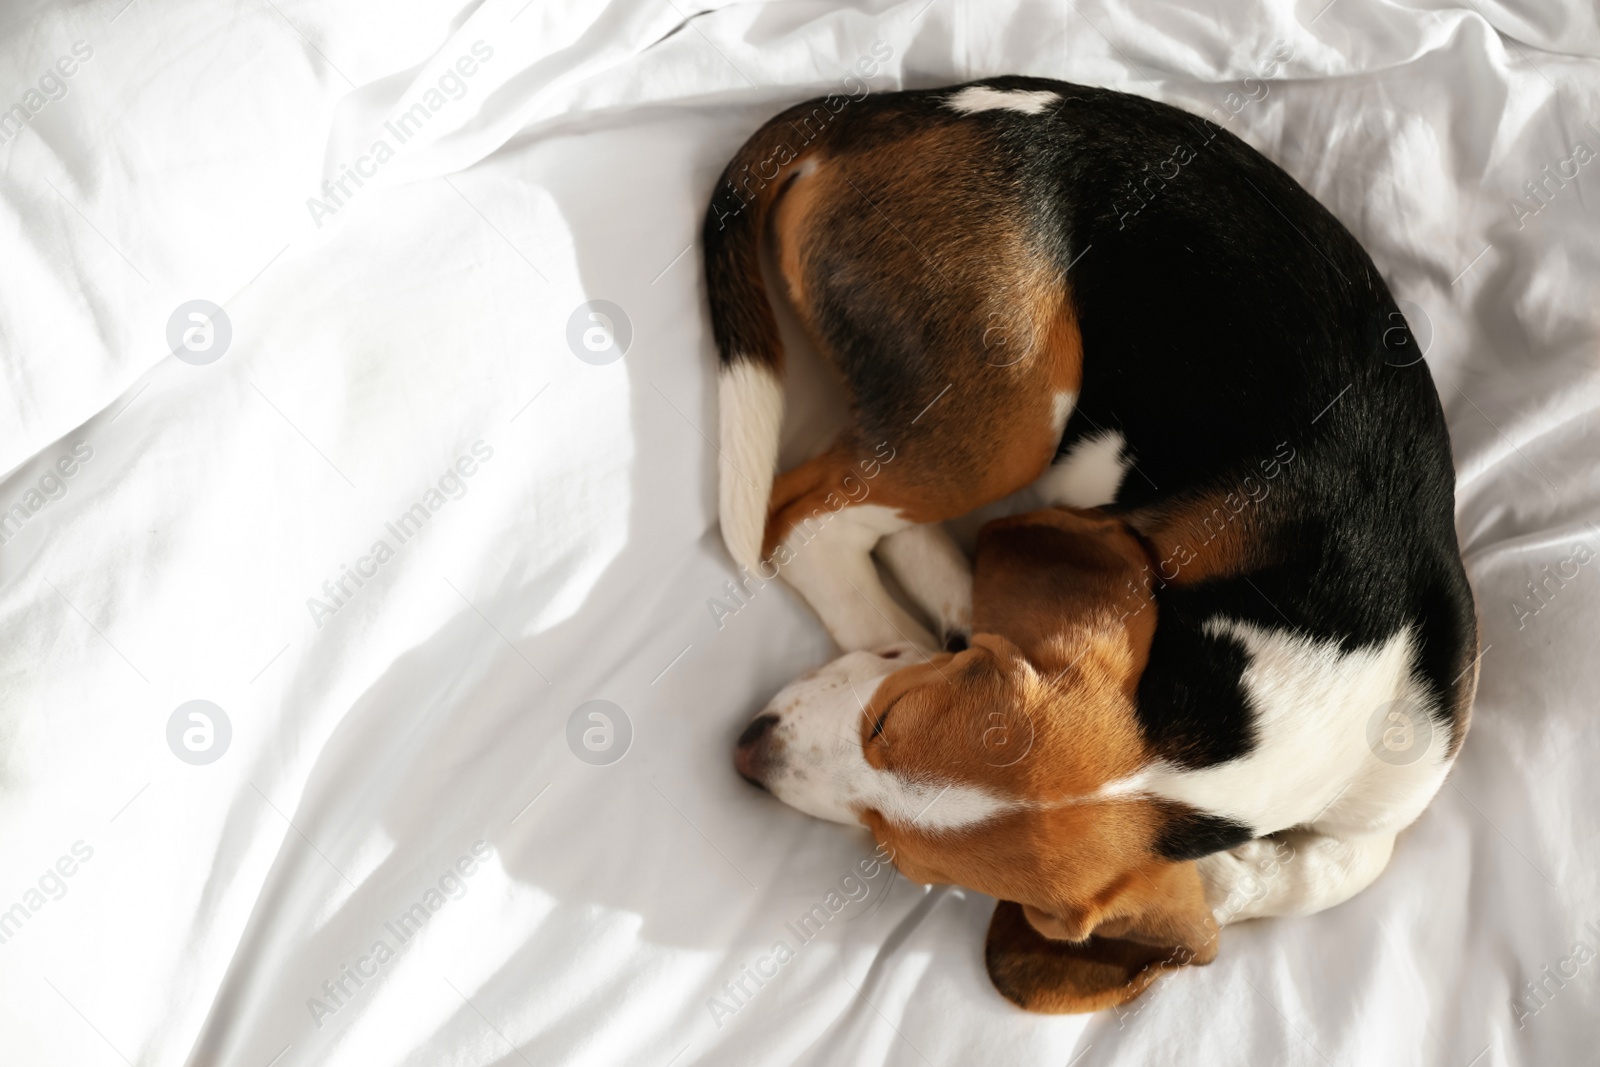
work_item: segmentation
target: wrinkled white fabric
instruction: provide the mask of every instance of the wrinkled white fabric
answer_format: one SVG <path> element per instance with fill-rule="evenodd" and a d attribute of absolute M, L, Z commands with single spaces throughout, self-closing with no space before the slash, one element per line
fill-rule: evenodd
<path fill-rule="evenodd" d="M 1556 1064 L 1592 1062 L 1600 999 L 1600 782 L 1593 695 L 1600 682 L 1600 492 L 1596 446 L 1600 32 L 1591 3 L 1333 0 L 931 0 L 722 4 L 497 0 L 418 5 L 100 1 L 11 9 L 0 32 L 0 105 L 26 111 L 0 143 L 0 510 L 20 505 L 0 548 L 0 1059 L 9 1064 L 818 1064 Z M 1121 1016 L 1029 1017 L 992 992 L 981 959 L 992 900 L 873 869 L 868 837 L 788 811 L 735 778 L 729 749 L 749 714 L 830 648 L 811 614 L 776 585 L 734 602 L 716 524 L 714 371 L 696 238 L 713 179 L 741 140 L 782 105 L 845 86 L 878 41 L 893 50 L 865 81 L 874 92 L 1022 72 L 1120 88 L 1217 116 L 1305 184 L 1362 239 L 1426 342 L 1458 455 L 1458 524 L 1487 645 L 1472 734 L 1451 779 L 1372 889 L 1324 915 L 1229 928 L 1215 964 L 1168 978 Z M 211 364 L 174 358 L 167 321 L 196 298 L 224 306 L 232 340 Z M 626 356 L 610 363 L 583 343 L 594 299 L 623 310 Z M 196 766 L 207 722 L 173 715 L 189 700 L 212 701 L 232 731 L 220 759 Z M 608 766 L 581 762 L 584 731 L 627 752 Z M 818 903 L 830 917 L 808 941 L 792 927 Z M 569 718 L 593 699 L 621 708 L 607 719 Z M 1293 56 L 1250 83 L 1281 45 Z M 791 411 L 822 394 L 800 384 Z"/>

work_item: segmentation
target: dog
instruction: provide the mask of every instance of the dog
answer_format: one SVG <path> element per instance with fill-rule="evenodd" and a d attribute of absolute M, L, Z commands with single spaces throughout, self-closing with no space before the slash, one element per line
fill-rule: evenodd
<path fill-rule="evenodd" d="M 1224 129 L 1175 108 L 1123 93 L 1039 78 L 1000 77 L 942 89 L 807 101 L 774 117 L 748 140 L 723 172 L 704 225 L 705 276 L 719 368 L 721 532 L 736 563 L 766 579 L 780 573 L 816 611 L 844 654 L 781 691 L 736 742 L 740 774 L 804 813 L 868 829 L 909 879 L 966 886 L 997 898 L 984 958 L 995 988 L 1025 1010 L 1083 1013 L 1128 1002 L 1161 974 L 1214 959 L 1221 925 L 1254 917 L 1314 914 L 1370 885 L 1444 780 L 1467 732 L 1477 677 L 1478 624 L 1453 525 L 1454 472 L 1443 412 L 1429 372 L 1383 279 L 1356 239 L 1290 176 Z M 764 258 L 849 397 L 848 425 L 823 454 L 777 476 L 784 358 L 762 271 Z M 1026 492 L 1041 506 L 984 526 L 971 565 L 941 523 Z M 875 555 L 931 625 L 888 594 Z"/>

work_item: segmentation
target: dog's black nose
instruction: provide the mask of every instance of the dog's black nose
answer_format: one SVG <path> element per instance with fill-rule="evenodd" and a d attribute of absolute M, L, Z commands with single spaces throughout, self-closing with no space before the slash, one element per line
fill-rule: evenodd
<path fill-rule="evenodd" d="M 760 777 L 766 759 L 765 740 L 778 720 L 777 714 L 761 714 L 749 723 L 737 740 L 734 758 L 735 766 L 740 776 L 750 783 L 762 789 L 768 788 Z"/>
<path fill-rule="evenodd" d="M 738 739 L 737 744 L 741 748 L 755 745 L 778 722 L 778 715 L 768 713 L 759 716 L 749 723 Z"/>

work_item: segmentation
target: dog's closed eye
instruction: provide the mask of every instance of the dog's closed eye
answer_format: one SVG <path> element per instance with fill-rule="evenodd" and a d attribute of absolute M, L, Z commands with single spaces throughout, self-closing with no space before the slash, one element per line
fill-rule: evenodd
<path fill-rule="evenodd" d="M 881 736 L 884 728 L 885 722 L 894 705 L 891 703 L 877 716 L 868 740 L 872 740 Z"/>

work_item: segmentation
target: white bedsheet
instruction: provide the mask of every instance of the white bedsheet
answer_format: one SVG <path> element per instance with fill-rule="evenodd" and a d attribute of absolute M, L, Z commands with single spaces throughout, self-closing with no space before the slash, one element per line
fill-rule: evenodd
<path fill-rule="evenodd" d="M 8 1065 L 769 1064 L 1592 1064 L 1600 1031 L 1600 783 L 1594 697 L 1600 682 L 1600 479 L 1596 465 L 1600 135 L 1600 24 L 1592 4 L 1333 0 L 912 0 L 861 4 L 510 0 L 424 5 L 99 1 L 9 10 L 0 37 L 0 106 L 22 103 L 29 120 L 0 143 L 0 508 L 23 506 L 0 551 L 0 1061 Z M 867 83 L 877 92 L 1017 72 L 1109 85 L 1212 113 L 1295 175 L 1359 235 L 1425 337 L 1457 450 L 1459 526 L 1487 645 L 1473 731 L 1451 779 L 1372 889 L 1325 915 L 1229 928 L 1216 963 L 1167 979 L 1123 1016 L 1029 1017 L 994 994 L 981 966 L 990 899 L 861 871 L 869 839 L 785 809 L 734 777 L 731 739 L 776 687 L 829 654 L 825 635 L 789 593 L 771 586 L 717 625 L 707 604 L 733 575 L 716 529 L 713 366 L 695 238 L 713 179 L 742 138 L 784 104 L 836 89 L 880 40 L 893 51 Z M 633 736 L 620 762 L 586 765 L 566 742 L 573 709 L 600 698 L 623 708 Z M 206 366 L 172 357 L 167 319 L 194 298 L 225 305 L 232 342 Z M 620 305 L 632 329 L 624 359 L 593 366 L 568 347 L 569 318 L 589 299 Z M 221 758 L 193 766 L 168 747 L 168 720 L 188 700 L 213 701 L 232 728 Z M 846 902 L 810 941 L 788 926 L 834 891 Z M 1244 83 L 1283 44 L 1293 51 L 1269 81 Z M 422 102 L 404 144 L 383 126 Z M 333 203 L 320 182 L 366 172 Z M 420 502 L 419 533 L 390 528 Z"/>

